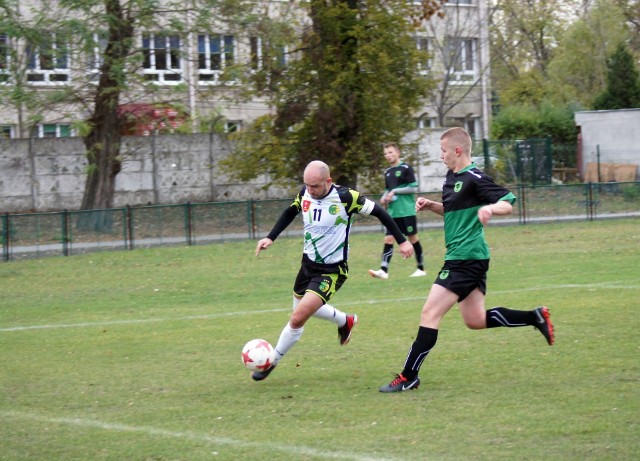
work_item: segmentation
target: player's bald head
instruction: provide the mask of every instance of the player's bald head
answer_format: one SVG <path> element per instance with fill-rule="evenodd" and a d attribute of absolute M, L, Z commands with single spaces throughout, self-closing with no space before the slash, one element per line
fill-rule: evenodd
<path fill-rule="evenodd" d="M 328 192 L 332 183 L 329 166 L 325 163 L 319 160 L 315 160 L 310 162 L 305 169 L 303 179 L 308 191 L 313 198 L 323 198 Z"/>

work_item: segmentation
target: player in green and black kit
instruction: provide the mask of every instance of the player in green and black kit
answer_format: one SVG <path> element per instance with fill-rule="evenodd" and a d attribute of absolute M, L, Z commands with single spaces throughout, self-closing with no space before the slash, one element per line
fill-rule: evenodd
<path fill-rule="evenodd" d="M 543 306 L 527 311 L 495 307 L 485 311 L 486 277 L 489 267 L 490 252 L 484 236 L 484 227 L 493 215 L 506 215 L 512 213 L 512 204 L 517 199 L 508 189 L 494 183 L 492 179 L 476 168 L 470 159 L 471 139 L 466 131 L 461 128 L 453 128 L 444 132 L 441 138 L 441 159 L 449 170 L 443 186 L 442 203 L 436 202 L 420 197 L 416 202 L 416 210 L 429 210 L 444 217 L 446 254 L 444 264 L 432 286 L 422 310 L 420 325 L 417 336 L 409 351 L 403 370 L 388 384 L 379 388 L 380 392 L 399 392 L 418 388 L 420 381 L 418 374 L 424 360 L 437 341 L 440 321 L 457 302 L 465 324 L 472 330 L 497 327 L 510 327 L 533 326 L 543 334 L 549 345 L 554 344 L 554 332 L 548 307 Z"/>
<path fill-rule="evenodd" d="M 413 169 L 400 159 L 401 154 L 398 145 L 394 143 L 386 143 L 383 150 L 385 158 L 390 165 L 385 171 L 385 192 L 380 199 L 380 203 L 387 206 L 387 210 L 402 232 L 413 246 L 417 265 L 417 269 L 412 273 L 411 277 L 425 276 L 423 257 L 423 252 L 418 235 L 414 193 L 417 191 L 417 183 Z M 387 279 L 390 261 L 393 255 L 394 247 L 394 240 L 389 230 L 386 229 L 380 269 L 368 271 L 371 276 L 380 279 Z"/>

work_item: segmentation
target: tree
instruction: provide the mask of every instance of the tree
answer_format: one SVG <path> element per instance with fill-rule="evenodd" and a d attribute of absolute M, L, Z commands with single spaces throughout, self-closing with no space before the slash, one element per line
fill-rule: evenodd
<path fill-rule="evenodd" d="M 577 102 L 583 107 L 591 107 L 595 96 L 602 92 L 606 85 L 607 59 L 620 43 L 629 40 L 629 30 L 624 24 L 624 15 L 620 8 L 610 2 L 600 0 L 595 2 L 576 20 L 568 26 L 560 38 L 559 44 L 549 65 L 545 88 L 546 98 L 560 103 L 567 102 Z"/>
<path fill-rule="evenodd" d="M 544 96 L 549 64 L 558 48 L 559 40 L 567 23 L 578 14 L 581 2 L 561 0 L 531 0 L 524 2 L 520 0 L 495 0 L 490 17 L 491 69 L 492 87 L 496 93 L 501 105 L 513 103 L 538 103 Z"/>
<path fill-rule="evenodd" d="M 216 20 L 228 20 L 229 28 L 239 27 L 250 8 L 251 2 L 240 0 L 193 0 L 189 2 L 173 0 L 58 0 L 52 9 L 51 3 L 43 0 L 17 1 L 1 1 L 0 32 L 14 40 L 23 40 L 26 44 L 26 53 L 21 54 L 16 47 L 0 44 L 1 54 L 10 53 L 11 79 L 1 89 L 0 98 L 15 107 L 19 115 L 20 130 L 29 132 L 46 115 L 48 120 L 57 114 L 78 120 L 77 127 L 84 139 L 88 162 L 86 185 L 81 209 L 112 208 L 115 182 L 125 155 L 121 148 L 122 126 L 127 115 L 120 108 L 126 103 L 142 100 L 151 101 L 156 105 L 181 105 L 186 98 L 184 84 L 160 87 L 149 80 L 149 75 L 141 71 L 154 52 L 157 58 L 162 57 L 169 66 L 181 59 L 179 47 L 173 45 L 194 32 L 209 30 Z M 46 69 L 57 67 L 76 72 L 61 73 L 59 77 L 69 84 L 34 88 L 29 81 L 29 69 L 34 66 Z M 105 215 L 93 215 L 82 223 L 84 227 L 102 228 L 109 223 L 103 221 Z M 22 112 L 31 114 L 27 121 L 21 116 Z"/>
<path fill-rule="evenodd" d="M 87 132 L 84 137 L 89 165 L 81 209 L 86 210 L 112 207 L 116 175 L 120 172 L 122 159 L 120 151 L 122 119 L 118 111 L 120 104 L 120 96 L 126 84 L 126 60 L 133 46 L 135 20 L 130 10 L 126 11 L 118 0 L 105 0 L 104 5 L 107 17 L 108 39 L 100 72 L 100 80 L 95 94 L 93 110 L 87 122 Z M 97 228 L 101 227 L 101 223 L 96 223 Z"/>
<path fill-rule="evenodd" d="M 574 106 L 567 104 L 553 104 L 545 102 L 539 105 L 515 104 L 503 109 L 492 121 L 492 133 L 496 139 L 509 140 L 535 138 L 550 136 L 553 142 L 558 144 L 569 143 L 575 143 L 577 132 L 574 117 Z"/>
<path fill-rule="evenodd" d="M 419 62 L 426 57 L 417 48 L 412 34 L 414 21 L 436 13 L 441 2 L 424 2 L 419 9 L 407 2 L 340 0 L 310 0 L 307 10 L 309 21 L 295 43 L 288 44 L 289 56 L 295 56 L 284 69 L 279 59 L 263 60 L 264 66 L 251 76 L 259 91 L 269 99 L 274 113 L 259 119 L 238 138 L 235 153 L 224 162 L 225 169 L 233 176 L 241 180 L 248 180 L 266 173 L 274 183 L 288 183 L 293 178 L 299 178 L 305 165 L 312 159 L 320 158 L 327 162 L 339 176 L 335 178 L 340 184 L 355 186 L 358 178 L 375 181 L 382 166 L 380 152 L 381 142 L 400 139 L 413 127 L 415 113 L 432 87 L 432 81 L 419 74 Z M 253 26 L 271 34 L 267 39 L 271 51 L 267 56 L 274 57 L 286 47 L 281 41 L 287 26 L 259 23 Z"/>
<path fill-rule="evenodd" d="M 629 44 L 630 48 L 636 53 L 640 52 L 640 0 L 615 0 L 614 3 L 621 8 L 625 17 L 628 28 L 632 31 Z"/>
<path fill-rule="evenodd" d="M 639 73 L 633 58 L 626 44 L 620 43 L 611 57 L 609 61 L 609 68 L 607 76 L 607 85 L 605 90 L 595 99 L 593 107 L 596 110 L 605 110 L 635 108 L 640 108 L 640 82 Z"/>
<path fill-rule="evenodd" d="M 211 25 L 211 13 L 215 11 L 222 17 L 228 8 L 235 5 L 241 11 L 240 2 L 197 1 L 190 4 L 167 2 L 160 4 L 155 0 L 103 0 L 104 11 L 98 13 L 98 21 L 103 20 L 107 23 L 107 38 L 100 68 L 100 79 L 95 92 L 91 114 L 87 120 L 84 138 L 89 166 L 81 210 L 112 208 L 116 176 L 120 171 L 122 163 L 121 140 L 123 114 L 119 111 L 121 95 L 130 89 L 142 60 L 147 58 L 145 51 L 135 47 L 134 34 L 139 30 L 157 29 L 162 25 L 170 24 L 171 29 L 181 36 L 185 36 L 191 22 L 198 27 Z M 83 18 L 95 17 L 95 2 L 84 0 L 65 0 L 69 7 L 82 13 Z M 158 91 L 154 86 L 143 83 L 137 86 L 147 91 Z M 103 226 L 99 221 L 88 225 L 98 228 Z M 164 95 L 164 100 L 172 101 L 172 95 Z"/>
<path fill-rule="evenodd" d="M 169 88 L 154 84 L 143 71 L 153 50 L 172 61 L 183 58 L 168 40 L 181 40 L 215 26 L 253 32 L 251 46 L 256 54 L 247 67 L 242 64 L 226 68 L 222 79 L 237 80 L 243 74 L 253 85 L 253 93 L 240 86 L 229 87 L 236 98 L 265 94 L 274 112 L 255 126 L 270 129 L 254 132 L 258 153 L 268 150 L 278 160 L 273 163 L 276 178 L 295 177 L 307 159 L 321 155 L 346 174 L 346 183 L 355 182 L 356 171 L 370 171 L 380 166 L 380 156 L 370 156 L 384 139 L 399 139 L 411 126 L 414 109 L 429 88 L 429 81 L 415 74 L 419 54 L 409 34 L 411 22 L 427 19 L 437 12 L 444 1 L 424 0 L 418 6 L 380 0 L 370 2 L 350 0 L 275 3 L 238 0 L 60 0 L 53 5 L 43 0 L 7 0 L 0 2 L 0 38 L 9 36 L 28 45 L 10 48 L 6 40 L 0 42 L 0 56 L 13 67 L 11 84 L 0 87 L 2 103 L 9 102 L 19 115 L 20 132 L 29 133 L 38 122 L 56 117 L 77 120 L 76 127 L 85 140 L 88 162 L 86 186 L 81 209 L 112 208 L 115 181 L 127 153 L 122 151 L 121 134 L 126 115 L 120 109 L 123 105 L 142 100 L 157 104 L 184 105 L 190 94 L 203 88 L 186 89 L 182 83 Z M 74 65 L 73 82 L 34 89 L 26 74 L 33 63 Z M 96 213 L 84 227 L 102 228 L 106 223 Z M 219 119 L 215 114 L 190 114 L 217 126 Z M 312 23 L 298 19 L 297 10 L 305 6 Z M 295 49 L 292 44 L 301 27 L 308 26 Z M 213 111 L 217 94 L 212 89 L 208 112 Z M 281 66 L 284 58 L 296 57 L 288 68 Z M 270 15 L 268 8 L 276 8 L 284 16 Z M 249 165 L 255 174 L 257 161 Z M 95 72 L 87 72 L 89 64 Z"/>

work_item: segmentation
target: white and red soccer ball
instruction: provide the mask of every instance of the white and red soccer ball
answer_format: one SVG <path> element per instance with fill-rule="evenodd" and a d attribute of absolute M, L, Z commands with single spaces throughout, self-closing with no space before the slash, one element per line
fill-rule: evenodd
<path fill-rule="evenodd" d="M 274 362 L 276 354 L 274 349 L 268 341 L 261 339 L 253 339 L 244 346 L 242 350 L 242 362 L 246 368 L 252 371 L 264 371 L 270 368 Z"/>

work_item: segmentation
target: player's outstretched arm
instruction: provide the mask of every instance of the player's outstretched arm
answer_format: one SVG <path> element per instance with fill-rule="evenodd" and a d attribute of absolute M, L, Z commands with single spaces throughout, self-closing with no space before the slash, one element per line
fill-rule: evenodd
<path fill-rule="evenodd" d="M 428 199 L 424 197 L 418 197 L 415 206 L 417 211 L 429 210 L 441 216 L 445 215 L 444 214 L 444 208 L 442 203 L 433 201 Z"/>
<path fill-rule="evenodd" d="M 255 255 L 258 256 L 260 252 L 260 251 L 268 249 L 268 247 L 272 245 L 274 241 L 269 238 L 262 238 L 258 243 L 256 248 Z"/>
<path fill-rule="evenodd" d="M 259 241 L 257 245 L 255 254 L 257 257 L 261 250 L 265 250 L 272 245 L 275 240 L 280 234 L 293 220 L 297 215 L 299 211 L 295 205 L 291 205 L 285 209 L 272 229 L 267 236 Z"/>
<path fill-rule="evenodd" d="M 411 256 L 413 253 L 413 246 L 405 237 L 392 217 L 379 205 L 375 204 L 370 214 L 378 219 L 391 233 L 400 247 L 401 254 L 406 258 Z"/>
<path fill-rule="evenodd" d="M 408 241 L 406 241 L 399 245 L 399 250 L 405 260 L 409 258 L 413 255 L 414 251 L 413 245 L 407 240 Z"/>
<path fill-rule="evenodd" d="M 478 217 L 482 224 L 485 225 L 487 224 L 493 215 L 507 215 L 511 213 L 513 209 L 513 207 L 511 203 L 505 200 L 501 200 L 493 204 L 484 206 L 478 209 Z"/>

